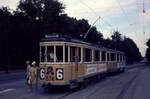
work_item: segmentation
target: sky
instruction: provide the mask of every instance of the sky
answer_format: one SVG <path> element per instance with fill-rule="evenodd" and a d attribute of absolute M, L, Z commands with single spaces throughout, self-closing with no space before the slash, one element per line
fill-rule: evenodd
<path fill-rule="evenodd" d="M 96 26 L 98 31 L 102 32 L 105 38 L 110 37 L 112 34 L 114 30 L 118 30 L 122 35 L 129 37 L 134 40 L 138 47 L 143 57 L 145 54 L 146 48 L 147 48 L 146 44 L 145 44 L 150 37 L 150 0 L 59 0 L 61 2 L 66 6 L 65 13 L 72 17 L 76 17 L 78 19 L 83 19 L 81 18 L 87 19 L 90 24 L 93 24 L 100 16 L 100 20 L 98 20 L 94 26 Z M 8 6 L 12 9 L 15 9 L 18 4 L 18 1 L 20 0 L 0 0 L 0 7 L 3 6 Z M 144 1 L 144 5 L 145 13 L 143 13 L 143 1 Z"/>

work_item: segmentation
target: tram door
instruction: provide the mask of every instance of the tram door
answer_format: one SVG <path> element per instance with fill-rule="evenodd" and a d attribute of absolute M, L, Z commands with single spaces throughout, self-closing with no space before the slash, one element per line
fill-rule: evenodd
<path fill-rule="evenodd" d="M 71 57 L 72 67 L 71 72 L 72 70 L 72 79 L 77 79 L 78 73 L 78 69 L 79 55 L 79 48 L 77 47 L 71 47 Z"/>

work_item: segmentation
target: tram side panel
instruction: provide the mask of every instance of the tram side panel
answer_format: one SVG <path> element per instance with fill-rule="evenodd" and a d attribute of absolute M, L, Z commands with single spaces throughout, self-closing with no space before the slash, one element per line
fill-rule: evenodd
<path fill-rule="evenodd" d="M 117 62 L 107 62 L 107 72 L 109 73 L 113 72 L 117 72 L 118 68 L 117 66 Z"/>
<path fill-rule="evenodd" d="M 106 73 L 107 69 L 107 64 L 105 63 L 94 63 L 96 64 L 90 63 L 92 64 L 86 64 L 85 68 L 85 72 L 84 76 L 85 78 L 92 77 L 96 75 L 102 74 Z"/>
<path fill-rule="evenodd" d="M 73 80 L 76 80 L 77 79 L 77 67 L 76 67 L 76 63 L 73 62 L 70 67 L 72 68 L 70 69 L 70 73 L 68 72 L 68 75 L 71 75 L 71 79 L 70 80 L 74 81 Z M 68 80 L 69 80 L 69 79 Z"/>
<path fill-rule="evenodd" d="M 85 71 L 85 69 L 83 69 L 87 66 L 85 64 L 79 63 L 78 68 L 78 76 L 83 76 Z"/>

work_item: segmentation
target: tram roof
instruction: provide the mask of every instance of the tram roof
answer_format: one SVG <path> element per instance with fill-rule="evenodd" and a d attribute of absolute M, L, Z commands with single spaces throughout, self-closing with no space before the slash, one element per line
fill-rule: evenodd
<path fill-rule="evenodd" d="M 107 51 L 117 52 L 120 53 L 124 54 L 124 52 L 114 50 L 103 47 L 99 45 L 87 42 L 74 38 L 73 37 L 69 35 L 65 35 L 57 33 L 52 33 L 54 34 L 49 34 L 45 35 L 45 37 L 39 41 L 42 42 L 69 42 L 83 44 L 95 47 L 101 48 Z"/>

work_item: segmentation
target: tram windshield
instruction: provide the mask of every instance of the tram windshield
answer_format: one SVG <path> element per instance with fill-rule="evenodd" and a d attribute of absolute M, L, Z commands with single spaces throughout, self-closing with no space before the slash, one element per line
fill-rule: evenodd
<path fill-rule="evenodd" d="M 56 46 L 56 62 L 63 62 L 63 46 Z"/>
<path fill-rule="evenodd" d="M 68 47 L 68 46 L 61 45 L 53 46 L 55 45 L 51 46 L 53 45 L 49 46 L 41 46 L 41 50 L 40 54 L 41 52 L 40 56 L 41 62 L 57 62 L 55 63 L 62 62 L 75 62 L 75 55 L 77 58 L 79 63 L 81 60 L 81 48 L 73 46 Z M 89 52 L 88 50 L 86 55 L 88 56 L 87 60 L 90 61 L 91 61 L 91 56 L 90 58 L 91 54 L 91 49 Z"/>
<path fill-rule="evenodd" d="M 41 56 L 41 62 L 63 62 L 63 46 L 55 46 L 57 47 L 51 46 L 41 46 L 41 53 L 40 58 Z M 68 59 L 67 61 L 68 57 L 67 59 L 68 56 L 68 53 L 66 52 L 66 56 L 65 54 L 66 58 L 65 57 L 67 63 Z M 65 46 L 66 50 L 67 51 L 68 51 L 67 46 L 66 48 Z"/>
<path fill-rule="evenodd" d="M 54 62 L 54 46 L 48 46 L 47 49 L 47 62 Z"/>
<path fill-rule="evenodd" d="M 41 46 L 41 62 L 45 62 L 45 46 Z"/>

